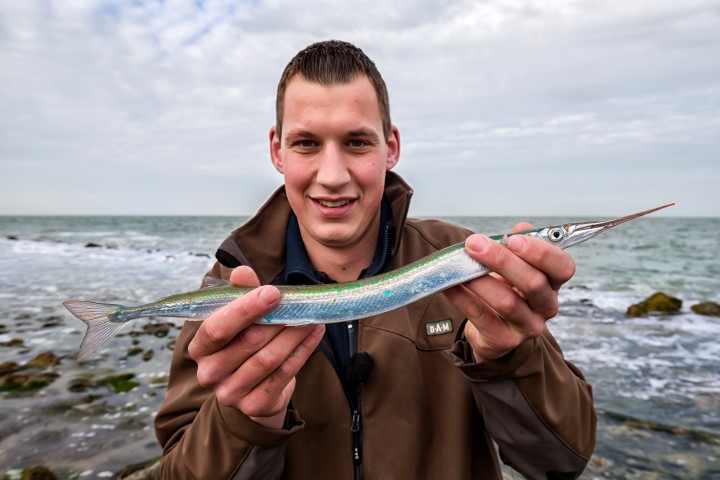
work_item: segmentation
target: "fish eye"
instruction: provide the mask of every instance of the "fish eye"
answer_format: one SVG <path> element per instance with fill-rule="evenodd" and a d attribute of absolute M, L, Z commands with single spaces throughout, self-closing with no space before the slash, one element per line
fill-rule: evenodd
<path fill-rule="evenodd" d="M 559 227 L 554 227 L 549 230 L 547 235 L 549 239 L 553 242 L 557 242 L 563 239 L 565 235 L 565 233 L 563 229 Z"/>

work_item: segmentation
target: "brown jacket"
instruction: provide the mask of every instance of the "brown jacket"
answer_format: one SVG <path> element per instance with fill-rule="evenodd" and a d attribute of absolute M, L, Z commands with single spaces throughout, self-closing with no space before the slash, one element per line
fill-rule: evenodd
<path fill-rule="evenodd" d="M 503 461 L 530 479 L 574 478 L 581 474 L 594 448 L 596 420 L 590 388 L 577 368 L 564 360 L 561 350 L 547 328 L 540 338 L 528 341 L 503 358 L 480 365 L 471 363 L 472 354 L 465 340 L 454 341 L 463 318 L 441 293 L 391 312 L 359 321 L 358 351 L 370 353 L 375 366 L 361 391 L 362 440 L 362 474 L 365 479 L 499 479 L 501 475 L 492 440 L 498 444 Z M 284 430 L 276 431 L 259 426 L 237 410 L 220 405 L 212 393 L 197 384 L 195 362 L 187 355 L 187 347 L 200 322 L 186 322 L 175 346 L 167 394 L 155 420 L 157 436 L 164 450 L 161 477 L 165 479 L 238 479 L 263 478 L 314 479 L 352 479 L 354 475 L 350 408 L 338 377 L 322 349 L 315 350 L 297 376 L 297 383 Z M 259 213 L 222 244 L 210 276 L 227 279 L 234 265 L 251 265 L 263 283 L 272 283 L 284 267 L 285 233 L 290 210 L 282 187 L 262 208 Z M 393 269 L 465 239 L 469 231 L 437 221 L 406 219 L 412 190 L 396 175 L 388 173 L 386 188 L 396 226 Z M 427 326 L 451 318 L 453 330 L 429 336 Z"/>

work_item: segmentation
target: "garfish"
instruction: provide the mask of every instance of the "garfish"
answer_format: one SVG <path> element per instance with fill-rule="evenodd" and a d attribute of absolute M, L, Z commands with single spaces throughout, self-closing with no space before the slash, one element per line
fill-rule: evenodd
<path fill-rule="evenodd" d="M 277 286 L 281 293 L 281 299 L 276 307 L 256 323 L 295 326 L 318 323 L 334 323 L 360 319 L 393 310 L 440 291 L 490 273 L 490 269 L 475 260 L 467 254 L 463 242 L 445 248 L 407 265 L 385 273 L 351 282 L 301 286 Z M 208 286 L 199 290 L 167 296 L 154 302 L 137 306 L 130 306 L 74 300 L 64 301 L 63 305 L 74 315 L 88 326 L 80 347 L 77 358 L 84 361 L 131 320 L 143 317 L 171 317 L 202 320 L 219 308 L 244 295 L 256 287 L 233 286 L 226 281 L 206 277 L 205 282 Z M 492 240 L 505 244 L 512 235 L 525 235 L 538 238 L 564 249 L 585 241 L 613 227 L 675 204 L 670 204 L 607 221 L 570 223 L 492 236 Z"/>

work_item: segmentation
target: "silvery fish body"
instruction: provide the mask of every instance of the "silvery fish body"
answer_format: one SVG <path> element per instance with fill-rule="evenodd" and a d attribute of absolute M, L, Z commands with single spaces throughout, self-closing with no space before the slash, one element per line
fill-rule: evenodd
<path fill-rule="evenodd" d="M 263 324 L 302 325 L 314 323 L 335 323 L 368 317 L 399 308 L 422 298 L 489 273 L 489 269 L 476 261 L 465 252 L 463 242 L 438 251 L 419 260 L 392 271 L 352 282 L 303 286 L 278 286 L 282 295 L 279 304 L 267 315 L 256 322 Z M 199 320 L 204 319 L 219 308 L 244 295 L 256 287 L 238 287 L 214 279 L 206 279 L 206 283 L 214 286 L 191 292 L 168 296 L 155 302 L 134 307 L 74 300 L 64 302 L 65 306 L 78 318 L 87 324 L 88 328 L 77 358 L 82 360 L 88 357 L 123 326 L 133 319 L 152 316 L 185 318 Z M 489 237 L 495 241 L 504 242 L 512 235 L 525 235 L 539 238 L 563 248 L 580 243 L 614 226 L 660 209 L 666 206 L 603 222 L 588 222 L 559 225 Z"/>

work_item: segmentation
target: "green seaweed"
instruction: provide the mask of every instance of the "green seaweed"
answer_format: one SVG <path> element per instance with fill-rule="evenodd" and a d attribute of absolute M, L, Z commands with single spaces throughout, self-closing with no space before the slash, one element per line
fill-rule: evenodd
<path fill-rule="evenodd" d="M 136 375 L 131 373 L 109 376 L 97 381 L 98 385 L 105 385 L 116 393 L 122 393 L 129 392 L 141 384 L 139 382 L 132 380 L 135 376 Z"/>

